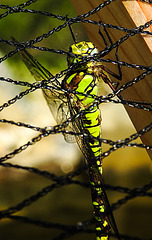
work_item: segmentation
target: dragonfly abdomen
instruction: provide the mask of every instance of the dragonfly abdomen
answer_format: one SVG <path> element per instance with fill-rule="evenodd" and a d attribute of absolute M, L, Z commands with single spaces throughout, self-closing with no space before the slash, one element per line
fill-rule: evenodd
<path fill-rule="evenodd" d="M 88 166 L 88 173 L 91 186 L 92 198 L 95 216 L 97 237 L 97 240 L 104 240 L 108 239 L 109 227 L 108 223 L 105 218 L 105 208 L 103 198 L 104 193 L 102 189 L 102 168 L 100 159 L 101 153 L 101 143 L 100 139 L 101 123 L 101 116 L 97 101 L 94 99 L 98 96 L 97 79 L 93 74 L 89 74 L 84 72 L 77 72 L 72 74 L 67 78 L 65 79 L 63 84 L 65 88 L 70 90 L 71 92 L 74 91 L 74 92 L 70 94 L 70 98 L 72 98 L 73 103 L 73 107 L 77 113 L 81 112 L 82 113 L 80 121 L 83 134 L 83 144 L 86 149 L 87 153 L 87 157 L 86 162 Z"/>

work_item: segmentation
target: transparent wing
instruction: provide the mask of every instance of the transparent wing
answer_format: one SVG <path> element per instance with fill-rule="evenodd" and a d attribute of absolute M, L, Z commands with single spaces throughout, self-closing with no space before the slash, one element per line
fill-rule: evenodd
<path fill-rule="evenodd" d="M 79 113 L 76 111 L 74 105 L 73 107 L 73 103 L 69 97 L 69 105 L 70 115 L 71 115 L 73 119 L 72 120 L 72 126 L 75 132 L 79 134 L 76 135 L 76 140 L 78 145 L 82 152 L 87 164 L 87 159 L 93 159 L 94 157 L 94 155 L 92 151 L 91 150 L 89 143 L 89 133 L 87 138 L 86 134 L 88 133 L 84 132 L 84 128 L 82 122 L 82 115 L 84 114 Z"/>
<path fill-rule="evenodd" d="M 55 89 L 51 90 L 51 87 L 57 86 L 59 87 L 60 86 L 58 81 L 54 79 L 54 76 L 36 60 L 28 51 L 24 50 L 20 51 L 20 55 L 23 61 L 27 67 L 28 69 L 37 81 L 41 81 L 46 80 L 48 89 L 42 89 L 45 98 L 49 107 L 54 118 L 58 125 L 65 121 L 70 117 L 70 112 L 68 106 L 67 99 L 65 95 L 62 91 L 56 90 Z M 66 134 L 64 134 L 64 137 L 67 142 L 75 142 L 75 139 L 74 135 Z M 70 131 L 72 131 L 72 125 L 69 123 L 65 130 Z M 52 77 L 52 81 L 51 83 L 51 79 Z"/>

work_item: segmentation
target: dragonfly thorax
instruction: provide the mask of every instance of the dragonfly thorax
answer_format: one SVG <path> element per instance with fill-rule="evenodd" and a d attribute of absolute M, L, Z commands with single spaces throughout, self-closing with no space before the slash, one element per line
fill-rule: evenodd
<path fill-rule="evenodd" d="M 68 65 L 71 66 L 71 65 L 79 62 L 83 60 L 82 59 L 81 57 L 93 56 L 91 55 L 98 53 L 98 51 L 94 44 L 90 42 L 87 42 L 84 41 L 77 43 L 70 46 L 69 53 L 71 53 L 76 55 L 78 56 L 68 56 L 67 61 L 68 61 Z"/>

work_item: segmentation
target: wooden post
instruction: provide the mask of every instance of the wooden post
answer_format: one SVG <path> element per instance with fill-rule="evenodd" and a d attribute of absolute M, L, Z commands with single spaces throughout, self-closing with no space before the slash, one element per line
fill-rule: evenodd
<path fill-rule="evenodd" d="M 111 3 L 89 18 L 89 19 L 99 21 L 110 24 L 131 29 L 144 24 L 148 21 L 152 19 L 152 7 L 150 4 L 136 1 L 137 0 L 129 1 L 122 1 L 118 0 Z M 149 66 L 152 65 L 152 56 L 151 52 L 152 48 L 152 36 L 146 35 L 136 34 L 135 36 L 127 38 L 129 39 L 120 45 L 118 52 L 119 60 L 122 61 L 133 64 L 133 63 L 145 66 Z M 141 81 L 137 83 L 123 91 L 122 96 L 127 100 L 138 101 L 148 103 L 152 103 L 152 75 L 150 74 Z M 130 117 L 137 131 L 141 130 L 143 128 L 148 124 L 152 123 L 152 112 L 137 109 L 125 106 L 126 110 Z M 71 0 L 74 7 L 79 15 L 86 13 L 99 5 L 103 1 L 93 0 L 95 1 L 85 0 Z M 95 25 L 89 24 L 83 24 L 86 31 L 91 41 L 101 50 L 105 47 L 104 44 L 99 36 L 98 31 L 99 28 Z M 143 71 L 131 68 L 126 67 L 122 67 L 122 79 L 121 83 L 122 85 L 130 81 L 142 73 Z M 127 33 L 118 30 L 108 29 L 113 42 L 118 41 L 121 37 L 126 35 Z M 141 138 L 142 142 L 147 145 L 152 145 L 152 130 L 144 134 Z M 148 153 L 152 159 L 152 151 L 149 150 Z M 108 54 L 108 58 L 113 58 L 114 55 Z M 152 27 L 149 27 L 147 30 L 151 31 Z M 109 65 L 104 64 L 108 67 Z"/>

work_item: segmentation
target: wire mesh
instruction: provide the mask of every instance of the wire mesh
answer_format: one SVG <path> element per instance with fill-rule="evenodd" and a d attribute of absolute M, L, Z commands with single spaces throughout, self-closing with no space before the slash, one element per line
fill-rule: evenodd
<path fill-rule="evenodd" d="M 126 66 L 130 70 L 138 70 L 143 71 L 133 79 L 126 83 L 119 86 L 115 92 L 109 93 L 104 85 L 106 95 L 100 94 L 96 99 L 101 106 L 105 104 L 105 109 L 107 104 L 116 105 L 126 105 L 132 108 L 150 112 L 152 109 L 152 103 L 127 100 L 117 98 L 125 89 L 129 88 L 148 77 L 152 72 L 151 66 L 145 66 L 109 59 L 108 55 L 112 50 L 117 48 L 131 37 L 138 34 L 145 34 L 151 37 L 151 32 L 145 29 L 151 25 L 151 21 L 134 29 L 128 29 L 121 26 L 116 26 L 91 20 L 91 17 L 111 3 L 113 1 L 106 1 L 91 11 L 78 16 L 71 17 L 67 9 L 63 10 L 64 14 L 55 14 L 51 9 L 53 7 L 54 1 L 49 4 L 48 1 L 39 6 L 44 10 L 39 11 L 38 0 L 31 0 L 15 6 L 0 4 L 1 13 L 0 18 L 3 27 L 4 20 L 7 27 L 11 20 L 15 22 L 17 30 L 14 37 L 20 40 L 22 33 L 27 30 L 21 26 L 22 18 L 26 19 L 29 17 L 36 18 L 35 22 L 26 23 L 32 25 L 31 30 L 27 35 L 31 40 L 26 41 L 26 36 L 24 41 L 18 43 L 13 40 L 6 40 L 10 37 L 5 34 L 5 28 L 2 34 L 2 38 L 0 39 L 2 56 L 0 60 L 4 74 L 1 74 L 0 80 L 1 88 L 1 104 L 0 109 L 2 113 L 0 121 L 1 125 L 1 156 L 0 160 L 1 172 L 1 199 L 2 205 L 0 213 L 2 235 L 4 239 L 28 239 L 61 239 L 72 238 L 70 239 L 83 238 L 94 239 L 95 230 L 93 226 L 94 222 L 92 214 L 91 203 L 89 192 L 89 185 L 85 174 L 86 168 L 78 158 L 81 154 L 74 149 L 74 155 L 70 155 L 69 145 L 62 148 L 63 141 L 56 137 L 60 133 L 67 134 L 66 127 L 69 122 L 75 120 L 78 116 L 73 116 L 59 125 L 54 124 L 50 125 L 51 116 L 44 120 L 44 111 L 48 115 L 48 109 L 41 103 L 42 99 L 39 94 L 37 98 L 35 97 L 39 89 L 45 88 L 60 94 L 65 92 L 61 85 L 61 81 L 67 73 L 71 71 L 71 67 L 66 67 L 66 62 L 65 58 L 69 55 L 68 49 L 71 41 L 72 42 L 68 25 L 72 26 L 77 31 L 83 31 L 76 26 L 81 23 L 90 24 L 98 27 L 117 30 L 127 34 L 118 39 L 118 41 L 107 46 L 90 60 L 95 61 L 109 62 L 114 65 Z M 130 187 L 124 186 L 123 182 L 115 176 L 116 180 L 114 185 L 109 184 L 105 184 L 105 189 L 109 192 L 110 202 L 113 201 L 111 207 L 115 214 L 121 229 L 120 232 L 122 239 L 151 239 L 149 214 L 151 210 L 151 205 L 149 200 L 152 195 L 150 191 L 152 185 L 150 171 L 148 167 L 142 171 L 140 168 L 136 182 Z M 42 54 L 50 62 L 52 77 L 50 85 L 45 85 L 43 81 L 30 83 L 30 81 L 16 80 L 17 73 L 12 78 L 6 76 L 11 74 L 5 71 L 4 63 L 10 60 L 10 64 L 14 66 L 14 72 L 18 73 L 21 80 L 24 74 L 25 68 L 19 72 L 19 68 L 23 69 L 19 61 L 15 56 L 20 51 L 25 49 L 36 50 Z M 102 155 L 103 162 L 106 164 L 107 159 L 119 151 L 123 152 L 125 148 L 130 149 L 137 148 L 141 150 L 152 150 L 152 145 L 147 145 L 138 141 L 140 137 L 148 132 L 152 131 L 152 123 L 148 123 L 144 128 L 137 132 L 132 133 L 121 139 L 114 140 L 106 138 L 101 138 L 100 141 L 104 145 Z M 143 209 L 140 201 L 138 212 L 133 216 L 127 216 L 128 209 L 133 209 L 132 204 L 126 205 L 139 197 L 143 200 Z M 62 70 L 56 73 L 52 66 L 56 67 L 57 63 Z M 127 229 L 119 222 L 126 218 L 126 225 L 129 225 Z M 121 210 L 127 205 L 125 215 L 121 217 Z M 143 218 L 146 223 L 146 228 L 143 222 L 138 221 L 138 216 Z M 42 43 L 49 45 L 51 40 L 53 48 L 43 46 Z M 62 159 L 64 153 L 63 148 L 69 149 L 65 154 L 65 160 Z M 82 33 L 76 37 L 81 38 L 88 38 Z M 68 134 L 75 135 L 79 134 L 71 130 Z M 41 123 L 37 126 L 37 118 L 40 118 Z M 89 60 L 87 58 L 83 58 L 82 63 Z M 122 154 L 123 158 L 127 158 L 126 153 Z M 142 174 L 144 174 L 144 178 L 138 179 Z M 49 59 L 48 53 L 54 57 Z M 36 108 L 36 112 L 32 116 L 32 112 Z M 25 111 L 25 119 L 21 111 Z M 56 147 L 54 146 L 61 141 L 61 144 Z M 66 163 L 66 159 L 69 159 L 68 166 Z M 9 28 L 7 32 L 13 34 Z M 105 178 L 109 170 L 105 171 Z M 51 10 L 46 11 L 46 6 Z M 114 164 L 119 164 L 116 159 Z M 114 238 L 114 234 L 111 234 L 111 238 Z M 26 79 L 32 77 L 27 75 Z M 39 22 L 42 27 L 39 29 Z M 40 145 L 43 146 L 40 152 Z M 11 238 L 9 234 L 8 229 L 10 230 Z M 62 37 L 64 31 L 65 38 Z M 35 153 L 32 149 L 36 148 Z M 53 11 L 58 13 L 57 9 Z M 134 222 L 137 221 L 137 227 Z M 51 21 L 55 18 L 55 22 Z M 34 160 L 37 165 L 35 167 Z M 33 123 L 26 123 L 29 121 Z"/>

